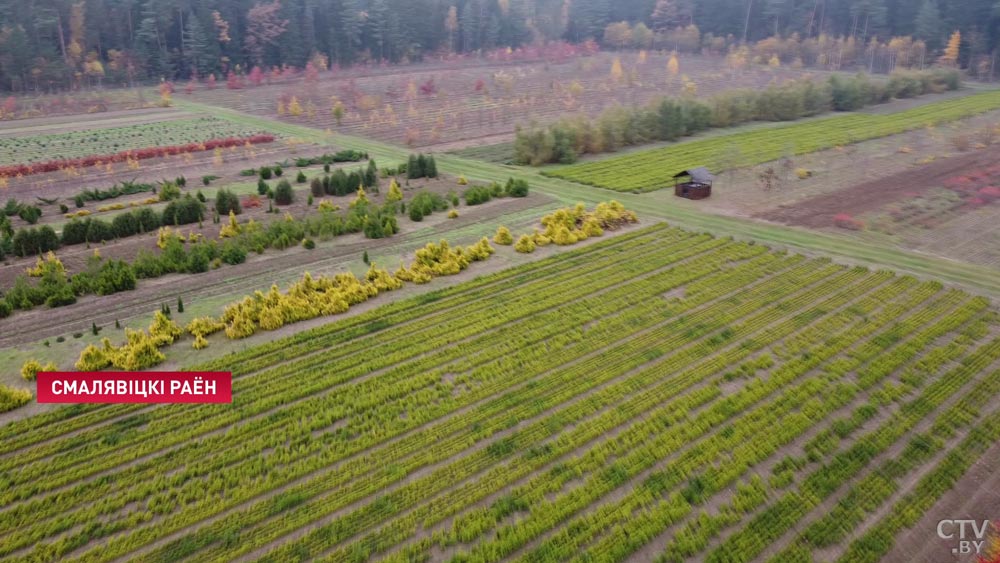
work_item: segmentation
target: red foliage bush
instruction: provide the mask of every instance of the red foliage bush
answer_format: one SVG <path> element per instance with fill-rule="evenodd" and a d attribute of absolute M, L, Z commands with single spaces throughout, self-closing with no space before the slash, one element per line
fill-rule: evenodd
<path fill-rule="evenodd" d="M 112 162 L 123 162 L 130 158 L 140 160 L 189 153 L 198 152 L 243 145 L 247 143 L 254 144 L 268 143 L 274 141 L 274 135 L 260 134 L 248 137 L 232 137 L 207 140 L 201 143 L 191 143 L 180 145 L 153 147 L 124 151 L 118 153 L 101 155 L 94 155 L 73 159 L 53 160 L 39 163 L 12 165 L 0 167 L 0 176 L 14 177 L 18 175 L 25 176 L 42 173 L 53 172 L 72 167 L 81 168 Z"/>
<path fill-rule="evenodd" d="M 943 183 L 946 187 L 951 188 L 960 188 L 971 185 L 973 181 L 970 177 L 966 176 L 957 176 L 950 178 L 946 179 Z"/>
<path fill-rule="evenodd" d="M 426 95 L 431 95 L 437 92 L 437 88 L 434 82 L 433 76 L 426 81 L 419 87 L 421 94 Z"/>
<path fill-rule="evenodd" d="M 987 187 L 981 188 L 978 192 L 980 198 L 987 202 L 996 200 L 1000 200 L 1000 188 L 993 186 L 989 186 Z"/>
<path fill-rule="evenodd" d="M 257 195 L 251 195 L 246 197 L 241 201 L 241 206 L 245 209 L 262 207 L 261 198 Z"/>
<path fill-rule="evenodd" d="M 249 74 L 249 81 L 255 86 L 260 86 L 264 79 L 264 74 L 262 70 L 259 66 L 254 66 L 251 70 Z"/>
<path fill-rule="evenodd" d="M 232 90 L 239 89 L 243 89 L 243 81 L 241 77 L 230 71 L 227 77 L 227 88 Z"/>
<path fill-rule="evenodd" d="M 838 227 L 850 230 L 864 230 L 864 223 L 857 219 L 846 213 L 838 213 L 833 218 L 834 224 Z"/>

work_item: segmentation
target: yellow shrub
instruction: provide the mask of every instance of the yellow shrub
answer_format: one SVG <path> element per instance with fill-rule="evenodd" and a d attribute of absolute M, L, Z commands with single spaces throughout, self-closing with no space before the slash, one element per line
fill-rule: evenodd
<path fill-rule="evenodd" d="M 330 212 L 339 211 L 341 208 L 338 206 L 327 200 L 322 200 L 318 206 L 318 210 L 322 212 Z"/>
<path fill-rule="evenodd" d="M 188 333 L 195 336 L 206 336 L 224 329 L 226 324 L 212 317 L 200 317 L 194 319 L 185 327 Z"/>
<path fill-rule="evenodd" d="M 458 217 L 459 215 L 457 211 L 458 210 L 452 209 L 448 211 L 447 217 L 453 219 Z"/>
<path fill-rule="evenodd" d="M 154 341 L 166 344 L 172 343 L 181 336 L 182 331 L 175 321 L 170 319 L 161 311 L 156 311 L 154 315 L 154 320 L 149 328 L 149 335 Z"/>
<path fill-rule="evenodd" d="M 237 221 L 236 216 L 233 210 L 230 210 L 229 215 L 229 219 L 227 223 L 221 227 L 219 236 L 222 238 L 236 237 L 243 231 Z"/>
<path fill-rule="evenodd" d="M 77 370 L 84 371 L 95 371 L 103 369 L 110 365 L 111 361 L 105 350 L 94 345 L 88 345 L 82 352 L 78 360 L 74 365 Z M 110 347 L 110 342 L 105 338 L 105 348 Z"/>
<path fill-rule="evenodd" d="M 401 189 L 398 183 L 395 178 L 391 178 L 389 189 L 386 199 L 387 202 L 397 202 L 403 200 L 403 194 Z"/>
<path fill-rule="evenodd" d="M 552 242 L 550 238 L 544 234 L 535 229 L 533 236 L 533 241 L 536 246 L 544 246 L 549 244 Z"/>
<path fill-rule="evenodd" d="M 359 187 L 355 199 L 348 205 L 352 208 L 356 207 L 360 205 L 368 205 L 369 201 L 363 188 Z"/>
<path fill-rule="evenodd" d="M 562 246 L 575 244 L 579 240 L 565 225 L 559 225 L 556 229 L 552 238 L 554 243 Z"/>
<path fill-rule="evenodd" d="M 181 242 L 185 242 L 185 238 L 178 232 L 175 232 L 170 226 L 161 227 L 158 231 L 157 242 L 157 246 L 162 249 L 166 247 L 170 239 L 175 238 Z"/>
<path fill-rule="evenodd" d="M 517 242 L 514 247 L 517 252 L 524 253 L 529 253 L 534 252 L 536 246 L 534 242 L 533 237 L 525 234 L 520 236 Z"/>
<path fill-rule="evenodd" d="M 27 381 L 33 381 L 36 379 L 38 372 L 49 372 L 58 371 L 58 367 L 54 363 L 50 362 L 44 365 L 35 360 L 31 359 L 24 363 L 20 371 L 22 378 Z"/>
<path fill-rule="evenodd" d="M 493 242 L 497 244 L 505 245 L 509 245 L 513 244 L 513 239 L 512 235 L 507 227 L 501 225 L 493 238 Z"/>
<path fill-rule="evenodd" d="M 141 330 L 135 331 L 126 328 L 126 344 L 119 348 L 113 350 L 110 356 L 112 365 L 122 370 L 139 370 L 154 366 L 165 360 L 164 354 L 159 350 L 160 346 L 166 344 L 162 336 L 159 338 L 153 337 Z"/>
<path fill-rule="evenodd" d="M 35 267 L 26 269 L 27 274 L 31 277 L 42 277 L 45 273 L 50 272 L 60 275 L 65 275 L 65 267 L 51 250 L 45 256 L 44 261 L 41 256 L 37 257 Z"/>
<path fill-rule="evenodd" d="M 486 259 L 495 252 L 494 248 L 491 246 L 488 238 L 484 236 L 475 244 L 470 246 L 466 251 L 468 258 L 472 261 L 481 261 Z"/>
<path fill-rule="evenodd" d="M 811 170 L 803 168 L 796 168 L 796 174 L 799 179 L 806 179 L 812 176 L 814 174 Z"/>
<path fill-rule="evenodd" d="M 395 277 L 386 270 L 378 268 L 373 262 L 365 276 L 368 283 L 372 284 L 380 291 L 390 291 L 398 289 L 403 286 L 403 282 L 399 279 Z"/>

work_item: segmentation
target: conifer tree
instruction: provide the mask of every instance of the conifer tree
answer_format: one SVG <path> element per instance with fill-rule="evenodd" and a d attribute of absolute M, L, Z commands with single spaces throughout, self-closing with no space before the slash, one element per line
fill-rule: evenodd
<path fill-rule="evenodd" d="M 939 60 L 943 65 L 950 66 L 957 66 L 961 43 L 961 32 L 957 30 L 952 33 L 943 53 Z"/>

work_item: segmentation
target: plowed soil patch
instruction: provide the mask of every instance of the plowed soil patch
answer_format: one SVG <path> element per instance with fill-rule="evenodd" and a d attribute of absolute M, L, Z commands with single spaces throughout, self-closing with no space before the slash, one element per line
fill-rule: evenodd
<path fill-rule="evenodd" d="M 757 214 L 755 217 L 769 221 L 813 228 L 834 227 L 834 216 L 841 213 L 856 216 L 878 209 L 884 205 L 920 195 L 933 188 L 941 187 L 944 180 L 964 172 L 995 164 L 1000 154 L 994 149 L 936 161 L 904 172 L 854 185 L 832 193 L 826 194 Z"/>

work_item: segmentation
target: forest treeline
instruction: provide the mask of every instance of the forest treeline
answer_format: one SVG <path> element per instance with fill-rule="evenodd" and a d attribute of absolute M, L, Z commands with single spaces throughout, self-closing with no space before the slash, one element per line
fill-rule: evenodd
<path fill-rule="evenodd" d="M 1000 28 L 1000 5 L 991 0 L 209 0 L 0 0 L 0 89 L 10 91 L 50 91 L 85 86 L 185 79 L 248 73 L 251 68 L 304 67 L 310 62 L 320 70 L 359 63 L 402 62 L 451 53 L 476 53 L 552 40 L 582 42 L 593 38 L 611 48 L 647 44 L 654 48 L 677 48 L 682 36 L 690 50 L 760 41 L 770 37 L 800 41 L 829 36 L 863 46 L 876 40 L 886 44 L 894 37 L 913 36 L 935 56 L 945 49 L 955 30 L 961 32 L 954 64 L 982 72 L 984 65 L 992 66 Z"/>

